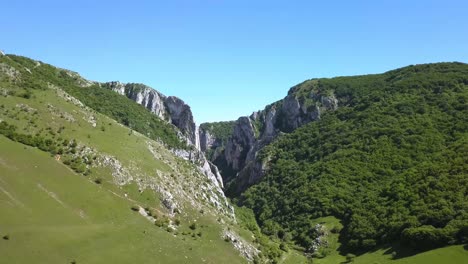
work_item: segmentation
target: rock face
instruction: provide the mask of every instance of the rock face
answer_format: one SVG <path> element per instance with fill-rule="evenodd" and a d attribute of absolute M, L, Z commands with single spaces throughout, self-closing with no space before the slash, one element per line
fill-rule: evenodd
<path fill-rule="evenodd" d="M 165 101 L 166 108 L 170 118 L 170 122 L 180 129 L 181 132 L 187 137 L 188 141 L 198 149 L 199 149 L 198 131 L 197 130 L 190 107 L 186 104 L 182 100 L 178 98 L 173 96 L 168 96 Z"/>
<path fill-rule="evenodd" d="M 101 85 L 102 87 L 113 90 L 121 95 L 125 96 L 148 109 L 151 112 L 160 118 L 171 123 L 178 128 L 181 133 L 180 137 L 193 147 L 189 150 L 173 150 L 174 154 L 184 159 L 189 160 L 198 166 L 203 173 L 214 183 L 219 187 L 223 188 L 223 182 L 221 176 L 217 167 L 206 159 L 204 154 L 200 149 L 200 140 L 198 128 L 196 125 L 189 105 L 179 98 L 174 96 L 166 96 L 148 86 L 141 84 L 130 83 L 126 84 L 118 82 L 108 82 Z"/>
<path fill-rule="evenodd" d="M 187 143 L 194 146 L 198 149 L 199 147 L 198 134 L 197 130 L 190 107 L 182 100 L 174 96 L 166 96 L 146 85 L 131 83 L 125 84 L 118 82 L 109 82 L 101 85 L 103 86 L 125 96 L 143 106 L 162 119 L 175 125 L 181 132 Z"/>
<path fill-rule="evenodd" d="M 209 149 L 218 147 L 220 143 L 219 140 L 211 134 L 210 132 L 203 129 L 200 129 L 199 132 L 200 146 L 200 150 L 204 152 Z"/>
<path fill-rule="evenodd" d="M 249 117 L 245 116 L 238 119 L 235 124 L 232 134 L 227 141 L 224 148 L 220 148 L 220 144 L 217 144 L 217 139 L 208 133 L 201 134 L 201 150 L 206 152 L 209 151 L 216 153 L 211 156 L 211 161 L 220 168 L 224 183 L 227 189 L 229 195 L 234 195 L 244 190 L 249 186 L 259 181 L 267 168 L 268 157 L 261 160 L 256 156 L 262 148 L 273 141 L 280 133 L 289 133 L 303 125 L 320 119 L 322 113 L 328 111 L 335 111 L 338 107 L 338 100 L 332 91 L 327 91 L 327 93 L 321 93 L 319 89 L 314 87 L 313 80 L 305 83 L 308 88 L 304 89 L 304 83 L 292 88 L 284 99 L 267 106 L 264 110 L 252 113 Z"/>
<path fill-rule="evenodd" d="M 234 170 L 238 171 L 244 167 L 247 160 L 247 156 L 248 154 L 254 146 L 255 142 L 256 142 L 254 126 L 251 119 L 248 117 L 240 117 L 237 121 L 232 135 L 230 139 L 228 140 L 225 151 L 225 157 L 228 165 Z"/>

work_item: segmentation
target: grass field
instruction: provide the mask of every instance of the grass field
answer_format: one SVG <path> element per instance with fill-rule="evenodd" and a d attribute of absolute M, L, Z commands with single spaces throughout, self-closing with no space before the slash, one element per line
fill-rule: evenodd
<path fill-rule="evenodd" d="M 77 175 L 45 153 L 12 141 L 0 136 L 0 220 L 0 236 L 9 236 L 8 240 L 0 239 L 0 263 L 70 263 L 74 261 L 80 263 L 221 263 L 227 259 L 232 263 L 243 263 L 244 261 L 229 243 L 225 243 L 220 236 L 221 228 L 208 219 L 201 220 L 203 227 L 199 227 L 203 237 L 175 235 L 157 227 L 139 214 L 130 210 L 131 202 L 114 194 L 83 176 Z M 179 229 L 188 229 L 186 224 Z"/>

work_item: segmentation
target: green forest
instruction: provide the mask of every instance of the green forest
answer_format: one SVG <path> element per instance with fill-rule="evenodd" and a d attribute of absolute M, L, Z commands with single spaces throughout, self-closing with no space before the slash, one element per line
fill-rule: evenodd
<path fill-rule="evenodd" d="M 213 136 L 217 139 L 218 139 L 224 142 L 231 136 L 235 123 L 235 121 L 220 121 L 222 122 L 218 122 L 204 123 L 200 124 L 200 129 L 207 131 Z"/>
<path fill-rule="evenodd" d="M 264 233 L 281 239 L 289 236 L 305 250 L 309 250 L 315 237 L 313 219 L 325 216 L 334 216 L 340 219 L 345 227 L 339 232 L 343 252 L 363 252 L 381 245 L 397 242 L 421 251 L 468 241 L 468 65 L 460 63 L 439 63 L 410 66 L 382 74 L 309 80 L 289 90 L 301 100 L 307 100 L 310 94 L 323 94 L 334 93 L 340 102 L 337 111 L 323 113 L 320 120 L 303 126 L 291 133 L 284 133 L 271 144 L 262 150 L 259 160 L 267 162 L 268 170 L 260 183 L 251 187 L 237 198 L 240 204 L 252 208 Z"/>

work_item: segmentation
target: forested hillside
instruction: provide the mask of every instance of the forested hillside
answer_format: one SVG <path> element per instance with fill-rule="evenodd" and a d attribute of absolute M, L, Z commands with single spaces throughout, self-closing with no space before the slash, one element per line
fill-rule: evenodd
<path fill-rule="evenodd" d="M 361 76 L 310 80 L 292 88 L 289 93 L 305 99 L 314 94 L 334 94 L 338 100 L 339 109 L 323 113 L 320 120 L 307 124 L 288 134 L 283 134 L 261 151 L 257 159 L 266 164 L 267 170 L 260 183 L 251 187 L 239 197 L 239 202 L 253 209 L 264 233 L 283 239 L 290 237 L 307 251 L 312 251 L 311 247 L 318 235 L 313 220 L 323 216 L 334 216 L 343 221 L 343 230 L 331 230 L 339 233 L 343 251 L 362 252 L 383 244 L 398 242 L 422 250 L 468 241 L 468 65 L 460 63 L 440 63 L 405 67 L 382 74 Z"/>

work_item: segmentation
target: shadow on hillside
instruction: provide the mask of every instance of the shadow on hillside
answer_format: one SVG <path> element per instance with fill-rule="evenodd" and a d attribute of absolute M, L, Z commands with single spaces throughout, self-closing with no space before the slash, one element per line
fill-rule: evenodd
<path fill-rule="evenodd" d="M 417 254 L 425 252 L 425 250 L 416 250 L 408 247 L 399 243 L 388 244 L 378 247 L 371 249 L 363 249 L 356 252 L 351 251 L 349 248 L 345 247 L 343 241 L 340 240 L 341 245 L 338 249 L 341 255 L 346 256 L 346 254 L 351 253 L 355 254 L 358 256 L 362 255 L 366 253 L 374 253 L 378 251 L 383 250 L 383 254 L 394 260 L 413 256 Z"/>

